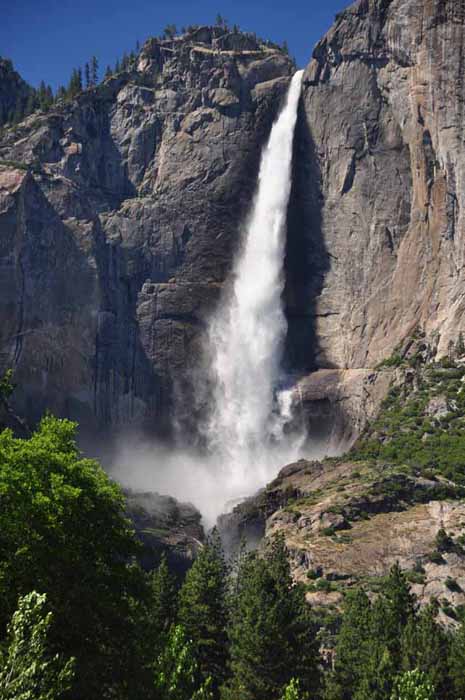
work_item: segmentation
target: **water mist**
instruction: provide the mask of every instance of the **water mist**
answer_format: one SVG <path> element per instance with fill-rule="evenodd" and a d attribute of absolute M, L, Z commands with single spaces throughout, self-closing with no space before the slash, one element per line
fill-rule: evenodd
<path fill-rule="evenodd" d="M 282 302 L 284 282 L 283 267 L 285 248 L 287 211 L 292 181 L 291 176 L 294 133 L 303 71 L 294 74 L 287 96 L 286 103 L 272 129 L 269 140 L 262 154 L 256 195 L 245 227 L 243 241 L 233 270 L 232 283 L 210 325 L 208 335 L 208 352 L 213 373 L 214 401 L 206 432 L 210 452 L 221 457 L 225 492 L 235 498 L 245 495 L 274 475 L 275 469 L 296 456 L 300 442 L 295 435 L 286 437 L 282 429 L 291 417 L 291 391 L 278 393 L 283 345 L 287 328 Z"/>
<path fill-rule="evenodd" d="M 230 279 L 226 282 L 224 295 L 215 314 L 210 321 L 205 341 L 205 351 L 212 389 L 209 416 L 202 428 L 207 446 L 207 454 L 195 455 L 191 452 L 169 451 L 126 444 L 118 462 L 122 465 L 128 458 L 132 464 L 129 476 L 126 469 L 116 469 L 123 482 L 129 479 L 133 488 L 150 488 L 191 502 L 199 508 L 209 526 L 233 503 L 253 493 L 276 475 L 277 469 L 297 458 L 303 441 L 303 435 L 287 429 L 292 420 L 292 390 L 284 388 L 280 368 L 287 325 L 282 302 L 287 212 L 291 186 L 293 142 L 303 70 L 293 76 L 284 106 L 273 126 L 268 142 L 262 153 L 257 189 L 249 215 L 243 228 L 240 246 Z"/>

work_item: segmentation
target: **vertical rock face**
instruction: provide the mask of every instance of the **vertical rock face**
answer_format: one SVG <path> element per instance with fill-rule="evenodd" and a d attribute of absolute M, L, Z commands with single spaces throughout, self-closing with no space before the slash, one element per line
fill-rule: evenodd
<path fill-rule="evenodd" d="M 301 362 L 321 368 L 369 368 L 388 356 L 420 325 L 440 355 L 447 354 L 450 340 L 456 341 L 460 330 L 465 330 L 464 260 L 465 246 L 465 146 L 463 141 L 465 4 L 462 0 L 360 0 L 338 16 L 334 26 L 317 46 L 304 77 L 304 100 L 297 151 L 296 180 L 291 218 L 293 243 L 307 254 L 307 267 L 289 276 L 288 303 Z"/>
<path fill-rule="evenodd" d="M 338 15 L 334 26 L 317 45 L 304 77 L 303 100 L 296 143 L 293 199 L 291 207 L 287 267 L 287 304 L 290 321 L 288 352 L 289 364 L 303 372 L 319 369 L 302 383 L 303 402 L 313 402 L 312 414 L 319 414 L 330 440 L 351 442 L 365 419 L 366 396 L 374 397 L 375 409 L 385 391 L 384 380 L 370 369 L 404 345 L 418 326 L 426 333 L 425 342 L 437 353 L 444 356 L 465 328 L 464 260 L 465 248 L 465 145 L 463 140 L 465 4 L 464 0 L 360 0 Z M 321 411 L 313 400 L 318 393 Z"/>
<path fill-rule="evenodd" d="M 260 152 L 294 69 L 286 54 L 247 35 L 203 27 L 173 40 L 146 42 L 133 72 L 115 76 L 46 115 L 37 113 L 3 135 L 0 146 L 0 368 L 14 366 L 21 390 L 19 410 L 35 420 L 46 407 L 97 428 L 137 422 L 163 432 L 169 428 L 174 398 L 180 390 L 186 413 L 193 414 L 185 384 L 199 358 L 201 332 L 237 249 L 241 222 L 254 192 Z M 465 326 L 464 264 L 465 250 L 465 146 L 463 141 L 465 0 L 359 0 L 337 17 L 334 26 L 316 47 L 305 75 L 296 138 L 286 263 L 286 305 L 289 322 L 287 368 L 304 377 L 299 386 L 304 404 L 325 441 L 350 443 L 376 409 L 386 389 L 388 376 L 372 370 L 421 327 L 430 352 L 444 356 Z"/>
<path fill-rule="evenodd" d="M 147 424 L 151 430 L 166 431 L 177 385 L 182 385 L 198 352 L 199 333 L 206 313 L 215 301 L 237 244 L 241 220 L 253 196 L 260 152 L 294 69 L 286 54 L 247 36 L 205 27 L 173 40 L 149 40 L 139 55 L 136 71 L 117 75 L 49 113 L 32 115 L 17 127 L 6 131 L 0 142 L 0 368 L 14 366 L 20 390 L 18 408 L 34 420 L 47 408 L 76 418 L 86 427 L 99 428 L 131 423 Z"/>

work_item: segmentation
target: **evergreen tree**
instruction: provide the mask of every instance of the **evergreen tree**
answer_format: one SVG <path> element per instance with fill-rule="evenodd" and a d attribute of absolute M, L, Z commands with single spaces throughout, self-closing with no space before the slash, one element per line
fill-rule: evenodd
<path fill-rule="evenodd" d="M 173 39 L 177 32 L 177 30 L 176 25 L 172 24 L 168 24 L 165 28 L 163 32 L 163 37 L 169 39 Z"/>
<path fill-rule="evenodd" d="M 221 696 L 228 700 L 278 700 L 293 677 L 299 681 L 303 693 L 316 691 L 319 684 L 318 659 L 318 647 L 315 631 L 302 587 L 293 583 L 284 542 L 280 537 L 269 547 L 266 557 L 260 558 L 255 552 L 245 556 L 240 566 L 233 600 L 229 633 L 231 645 L 231 664 L 232 676 Z"/>
<path fill-rule="evenodd" d="M 450 645 L 449 662 L 449 674 L 453 691 L 453 698 L 465 698 L 465 620 L 461 625 L 453 637 Z"/>
<path fill-rule="evenodd" d="M 8 629 L 8 647 L 3 667 L 0 672 L 0 697 L 4 700 L 59 700 L 71 687 L 74 676 L 74 659 L 67 660 L 50 650 L 50 630 L 52 623 L 52 612 L 45 612 L 46 596 L 33 592 L 19 599 L 17 610 L 14 614 Z"/>
<path fill-rule="evenodd" d="M 214 700 L 211 691 L 211 678 L 202 679 L 195 656 L 192 642 L 188 640 L 182 626 L 173 627 L 165 648 L 158 658 L 155 667 L 154 683 L 155 687 L 155 695 L 157 700 Z"/>
<path fill-rule="evenodd" d="M 97 56 L 93 56 L 91 60 L 90 72 L 91 84 L 92 86 L 96 86 L 98 83 L 98 61 L 96 57 Z"/>
<path fill-rule="evenodd" d="M 157 569 L 151 575 L 151 590 L 150 609 L 149 614 L 154 646 L 159 646 L 165 643 L 167 634 L 176 620 L 177 608 L 177 599 L 178 595 L 176 585 L 176 580 L 169 570 L 166 558 L 163 554 L 161 562 Z"/>
<path fill-rule="evenodd" d="M 22 99 L 18 96 L 16 100 L 15 107 L 12 120 L 14 124 L 19 124 L 23 118 L 24 114 L 24 108 Z"/>
<path fill-rule="evenodd" d="M 406 579 L 397 563 L 392 568 L 379 597 L 372 607 L 370 618 L 369 639 L 367 645 L 367 655 L 363 665 L 363 671 L 359 686 L 354 696 L 355 700 L 389 700 L 395 675 L 401 667 L 402 659 L 402 640 L 404 631 L 407 625 L 413 619 L 415 608 L 415 602 Z"/>
<path fill-rule="evenodd" d="M 447 665 L 449 653 L 448 637 L 436 622 L 436 617 L 438 609 L 437 604 L 430 604 L 418 614 L 417 618 L 411 617 L 405 629 L 402 642 L 403 652 L 403 669 L 412 671 L 417 669 L 425 675 L 434 688 L 441 700 L 447 700 L 450 696 L 450 684 Z"/>
<path fill-rule="evenodd" d="M 84 71 L 85 79 L 85 83 L 86 89 L 90 89 L 91 83 L 90 68 L 89 63 L 86 62 Z"/>
<path fill-rule="evenodd" d="M 309 697 L 307 693 L 302 694 L 300 690 L 300 684 L 297 679 L 293 678 L 286 687 L 283 695 L 281 700 L 308 700 Z"/>
<path fill-rule="evenodd" d="M 117 74 L 121 71 L 121 68 L 119 59 L 117 59 L 115 65 L 114 73 Z"/>
<path fill-rule="evenodd" d="M 107 65 L 105 72 L 105 80 L 111 78 L 113 73 L 111 68 L 110 65 Z"/>
<path fill-rule="evenodd" d="M 32 91 L 29 93 L 26 105 L 25 112 L 25 116 L 28 116 L 34 112 L 36 108 L 36 96 L 35 91 L 30 90 Z"/>
<path fill-rule="evenodd" d="M 465 346 L 464 337 L 462 332 L 460 332 L 458 338 L 456 346 L 456 354 L 458 358 L 464 357 L 462 356 L 465 355 Z"/>
<path fill-rule="evenodd" d="M 329 697 L 344 700 L 351 700 L 355 691 L 360 686 L 369 654 L 371 614 L 371 608 L 369 599 L 361 589 L 357 590 L 348 594 L 346 600 L 346 605 L 342 625 L 338 637 L 335 653 L 334 673 L 329 678 L 330 689 L 328 693 Z"/>
<path fill-rule="evenodd" d="M 396 678 L 390 700 L 436 700 L 436 695 L 432 684 L 425 674 L 418 670 L 412 670 L 404 673 Z"/>
<path fill-rule="evenodd" d="M 225 677 L 227 660 L 228 656 L 226 628 L 227 619 L 226 594 L 227 570 L 219 536 L 216 529 L 197 557 L 188 573 L 180 591 L 178 619 L 189 639 L 193 640 L 200 670 L 204 678 L 213 677 L 216 689 Z"/>

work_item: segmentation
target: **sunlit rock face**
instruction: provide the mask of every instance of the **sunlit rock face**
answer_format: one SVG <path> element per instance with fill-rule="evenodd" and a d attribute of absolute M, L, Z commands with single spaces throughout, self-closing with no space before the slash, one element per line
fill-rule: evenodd
<path fill-rule="evenodd" d="M 0 160 L 35 165 L 32 172 L 4 165 L 0 173 L 1 288 L 0 303 L 0 365 L 17 367 L 19 409 L 36 419 L 46 407 L 97 428 L 135 424 L 163 434 L 171 430 L 175 397 L 189 419 L 196 422 L 190 382 L 199 361 L 201 338 L 237 251 L 241 224 L 255 191 L 260 152 L 283 101 L 294 68 L 285 54 L 246 35 L 229 34 L 220 28 L 204 27 L 172 41 L 150 40 L 142 49 L 134 72 L 119 75 L 46 115 L 34 115 L 1 137 Z M 333 27 L 317 45 L 305 72 L 294 146 L 293 186 L 288 217 L 285 302 L 287 319 L 286 368 L 299 377 L 300 398 L 324 450 L 340 450 L 352 442 L 385 393 L 386 377 L 372 372 L 377 363 L 405 344 L 418 326 L 424 330 L 429 353 L 443 355 L 465 325 L 464 269 L 465 154 L 462 133 L 464 98 L 463 62 L 465 9 L 457 0 L 360 0 L 338 15 Z"/>
<path fill-rule="evenodd" d="M 463 140 L 465 4 L 456 0 L 360 0 L 339 15 L 332 29 L 317 45 L 304 77 L 303 99 L 296 156 L 289 250 L 288 305 L 293 325 L 289 355 L 305 369 L 324 368 L 355 369 L 370 368 L 393 352 L 420 325 L 426 332 L 427 339 L 443 356 L 465 325 L 464 265 L 465 149 Z"/>
<path fill-rule="evenodd" d="M 287 55 L 250 37 L 230 35 L 222 29 L 206 27 L 171 41 L 147 41 L 132 72 L 119 74 L 47 114 L 35 114 L 15 128 L 6 131 L 0 142 L 0 288 L 0 367 L 15 366 L 19 409 L 34 421 L 46 408 L 78 419 L 86 429 L 135 424 L 159 433 L 170 431 L 174 397 L 185 392 L 186 378 L 198 360 L 198 345 L 206 316 L 215 302 L 237 246 L 239 226 L 254 193 L 260 153 L 295 69 Z M 180 403 L 189 411 L 188 400 Z"/>

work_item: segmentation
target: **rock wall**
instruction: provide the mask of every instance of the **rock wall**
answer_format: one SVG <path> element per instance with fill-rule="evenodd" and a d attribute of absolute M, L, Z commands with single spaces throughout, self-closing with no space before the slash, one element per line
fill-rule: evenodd
<path fill-rule="evenodd" d="M 255 187 L 259 155 L 294 69 L 286 54 L 249 36 L 206 26 L 174 40 L 149 40 L 140 54 L 136 70 L 116 76 L 45 115 L 37 113 L 3 135 L 0 146 L 0 246 L 0 367 L 14 366 L 21 391 L 17 408 L 33 420 L 47 408 L 76 418 L 89 429 L 137 423 L 160 433 L 169 432 L 176 395 L 189 417 L 194 415 L 188 378 L 199 363 L 201 333 L 208 313 L 216 301 L 239 241 L 240 227 Z M 373 371 L 377 364 L 405 344 L 419 326 L 432 355 L 446 355 L 465 327 L 464 271 L 465 149 L 463 137 L 465 0 L 359 0 L 339 15 L 329 33 L 318 43 L 305 74 L 295 145 L 293 188 L 289 213 L 285 297 L 289 328 L 286 351 L 287 368 L 299 378 L 298 388 L 313 431 L 333 450 L 351 443 L 386 393 L 386 374 Z"/>
<path fill-rule="evenodd" d="M 463 139 L 465 0 L 360 0 L 339 15 L 331 31 L 318 43 L 305 73 L 290 233 L 293 240 L 289 264 L 295 271 L 288 279 L 288 304 L 293 326 L 294 355 L 304 368 L 370 369 L 397 349 L 419 325 L 438 354 L 444 356 L 465 326 L 464 264 L 465 258 L 465 148 Z M 292 264 L 295 257 L 301 258 L 300 268 Z"/>
<path fill-rule="evenodd" d="M 86 430 L 137 424 L 159 433 L 169 432 L 173 400 L 199 356 L 198 342 L 205 316 L 215 301 L 237 245 L 241 220 L 253 196 L 260 152 L 293 72 L 292 62 L 285 53 L 248 37 L 206 27 L 170 41 L 149 40 L 142 48 L 135 71 L 114 76 L 70 102 L 59 103 L 49 114 L 36 113 L 2 136 L 0 148 L 0 369 L 13 366 L 19 389 L 16 408 L 34 422 L 46 409 L 78 419 Z M 189 411 L 189 399 L 184 393 L 184 405 Z"/>

